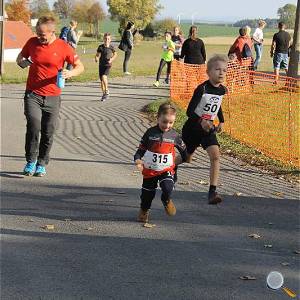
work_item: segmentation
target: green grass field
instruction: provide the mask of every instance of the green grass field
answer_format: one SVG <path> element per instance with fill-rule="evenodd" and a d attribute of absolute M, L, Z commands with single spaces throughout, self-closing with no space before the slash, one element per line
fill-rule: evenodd
<path fill-rule="evenodd" d="M 214 37 L 218 36 L 227 37 L 234 37 L 238 35 L 238 27 L 234 27 L 230 25 L 226 24 L 222 25 L 212 24 L 207 24 L 197 23 L 196 26 L 198 26 L 199 34 L 200 37 Z M 105 19 L 100 25 L 100 32 L 102 33 L 109 32 L 116 37 L 120 36 L 119 35 L 118 30 L 119 25 L 118 22 L 113 21 L 109 19 Z M 192 24 L 184 22 L 180 25 L 185 37 L 189 36 L 188 35 L 189 29 Z M 265 37 L 270 38 L 274 34 L 275 30 L 271 29 L 264 29 Z M 83 31 L 87 32 L 89 28 L 87 24 L 79 24 L 79 29 L 83 30 Z M 168 30 L 172 30 L 172 28 L 168 28 Z M 252 28 L 252 32 L 256 29 Z"/>
<path fill-rule="evenodd" d="M 146 75 L 151 75 L 155 76 L 160 59 L 162 41 L 144 41 L 135 46 L 130 63 L 130 70 L 135 76 Z M 85 67 L 84 73 L 78 77 L 72 80 L 83 81 L 98 80 L 98 67 L 94 60 L 94 56 L 99 43 L 90 39 L 85 38 L 79 43 L 77 51 Z M 5 63 L 5 72 L 1 82 L 10 83 L 20 83 L 26 81 L 28 70 L 21 69 L 14 63 Z M 206 44 L 206 50 L 209 57 L 216 53 L 221 54 L 227 54 L 231 42 L 233 42 L 234 38 L 228 38 L 227 45 Z M 122 65 L 124 53 L 119 50 L 118 53 L 118 57 L 114 63 L 111 74 L 112 77 L 114 77 L 122 75 Z M 272 61 L 268 54 L 269 46 L 266 46 L 260 67 L 260 70 L 267 71 L 272 71 Z M 84 55 L 84 47 L 86 52 Z"/>

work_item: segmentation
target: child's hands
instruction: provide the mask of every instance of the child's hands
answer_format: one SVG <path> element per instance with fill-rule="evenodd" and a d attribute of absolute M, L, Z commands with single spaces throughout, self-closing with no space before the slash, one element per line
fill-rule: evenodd
<path fill-rule="evenodd" d="M 97 56 L 95 57 L 95 61 L 97 64 L 99 60 Z"/>
<path fill-rule="evenodd" d="M 143 163 L 143 161 L 139 159 L 135 161 L 136 166 L 139 171 L 142 172 L 144 168 Z"/>
<path fill-rule="evenodd" d="M 204 131 L 209 132 L 213 127 L 212 121 L 211 123 L 209 120 L 203 119 L 201 121 L 201 125 Z"/>
<path fill-rule="evenodd" d="M 217 134 L 218 133 L 221 133 L 223 130 L 224 123 L 219 123 L 219 124 L 216 129 Z"/>

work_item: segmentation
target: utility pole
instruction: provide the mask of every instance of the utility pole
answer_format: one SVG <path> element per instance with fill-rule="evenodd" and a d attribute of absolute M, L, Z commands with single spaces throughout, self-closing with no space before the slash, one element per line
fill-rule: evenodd
<path fill-rule="evenodd" d="M 300 53 L 300 6 L 300 0 L 297 1 L 296 17 L 294 30 L 293 41 L 293 45 L 292 43 L 290 58 L 288 70 L 288 76 L 291 77 L 296 78 L 300 76 L 300 68 L 299 63 L 300 63 L 299 59 Z"/>
<path fill-rule="evenodd" d="M 0 0 L 0 75 L 1 79 L 4 73 L 4 22 L 5 18 L 4 13 L 4 0 Z"/>

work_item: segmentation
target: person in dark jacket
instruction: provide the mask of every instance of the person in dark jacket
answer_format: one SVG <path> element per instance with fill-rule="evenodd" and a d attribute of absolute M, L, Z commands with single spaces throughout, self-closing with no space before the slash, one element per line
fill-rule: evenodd
<path fill-rule="evenodd" d="M 188 64 L 205 64 L 206 60 L 206 55 L 205 46 L 203 41 L 197 37 L 197 32 L 198 30 L 196 26 L 191 26 L 189 33 L 189 38 L 184 41 L 181 52 L 181 56 L 179 56 L 183 59 L 184 57 L 184 62 Z"/>
<path fill-rule="evenodd" d="M 134 23 L 130 21 L 127 24 L 126 28 L 123 33 L 120 45 L 119 44 L 119 49 L 120 49 L 125 52 L 123 66 L 123 71 L 125 75 L 131 75 L 131 74 L 128 70 L 128 65 L 131 54 L 133 47 L 134 43 L 133 42 L 133 37 Z"/>

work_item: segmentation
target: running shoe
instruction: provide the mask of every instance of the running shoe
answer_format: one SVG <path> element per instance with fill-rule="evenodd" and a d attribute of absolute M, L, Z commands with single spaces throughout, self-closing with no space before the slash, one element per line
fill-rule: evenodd
<path fill-rule="evenodd" d="M 23 173 L 26 176 L 31 176 L 35 173 L 36 169 L 36 167 L 37 161 L 33 162 L 27 162 L 24 168 Z"/>
<path fill-rule="evenodd" d="M 176 214 L 176 208 L 172 200 L 170 199 L 166 205 L 164 205 L 166 213 L 168 214 L 166 215 L 173 216 Z"/>
<path fill-rule="evenodd" d="M 140 209 L 137 220 L 139 222 L 148 223 L 149 219 L 149 215 L 150 211 L 149 209 L 147 210 Z"/>
<path fill-rule="evenodd" d="M 124 72 L 124 75 L 131 75 L 131 73 L 127 71 L 128 72 Z"/>
<path fill-rule="evenodd" d="M 166 78 L 165 81 L 166 84 L 169 84 L 169 78 Z"/>
<path fill-rule="evenodd" d="M 36 170 L 34 175 L 38 177 L 42 177 L 46 175 L 46 171 L 45 166 L 39 165 L 37 165 Z"/>
<path fill-rule="evenodd" d="M 160 83 L 159 85 L 159 81 L 155 81 L 153 84 L 153 86 L 158 87 L 159 87 Z"/>
<path fill-rule="evenodd" d="M 105 93 L 104 93 L 101 99 L 102 102 L 104 102 L 108 99 L 108 95 Z"/>
<path fill-rule="evenodd" d="M 215 205 L 222 202 L 222 199 L 220 195 L 218 195 L 218 193 L 214 191 L 213 192 L 209 192 L 208 195 L 208 204 L 213 205 Z"/>

